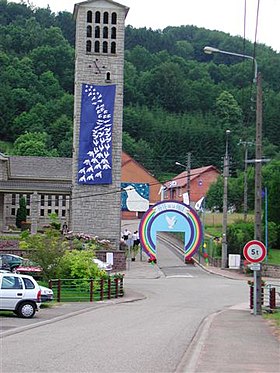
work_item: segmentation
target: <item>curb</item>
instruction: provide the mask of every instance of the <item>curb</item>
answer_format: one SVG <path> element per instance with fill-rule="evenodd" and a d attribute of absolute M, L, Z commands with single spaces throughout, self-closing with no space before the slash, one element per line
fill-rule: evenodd
<path fill-rule="evenodd" d="M 133 297 L 133 296 L 119 298 L 112 300 L 101 301 L 98 303 L 87 306 L 79 310 L 70 312 L 63 315 L 58 316 L 48 320 L 40 321 L 36 323 L 12 329 L 5 332 L 0 333 L 0 339 L 4 338 L 11 335 L 17 334 L 22 332 L 40 327 L 46 325 L 50 324 L 69 318 L 73 317 L 80 314 L 86 313 L 92 311 L 112 305 L 116 305 L 126 303 L 130 303 L 146 299 L 146 296 L 139 293 Z"/>

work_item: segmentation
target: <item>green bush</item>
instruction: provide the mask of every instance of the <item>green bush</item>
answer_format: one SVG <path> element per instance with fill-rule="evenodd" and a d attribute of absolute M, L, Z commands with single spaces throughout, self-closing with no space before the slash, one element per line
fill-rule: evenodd
<path fill-rule="evenodd" d="M 22 226 L 22 222 L 26 222 L 27 212 L 26 205 L 26 201 L 24 197 L 21 197 L 19 201 L 19 208 L 17 209 L 16 218 L 16 224 L 17 228 L 21 228 Z"/>
<path fill-rule="evenodd" d="M 60 263 L 59 274 L 58 274 L 60 278 L 71 279 L 83 279 L 98 278 L 103 277 L 106 275 L 105 271 L 100 270 L 97 266 L 93 261 L 95 257 L 94 251 L 90 250 L 71 250 L 73 251 L 68 251 L 64 254 Z"/>

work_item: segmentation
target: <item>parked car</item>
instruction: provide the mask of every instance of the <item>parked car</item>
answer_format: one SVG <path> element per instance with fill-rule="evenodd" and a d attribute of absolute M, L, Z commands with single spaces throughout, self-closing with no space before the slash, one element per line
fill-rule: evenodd
<path fill-rule="evenodd" d="M 12 271 L 22 263 L 24 259 L 22 257 L 12 254 L 8 254 L 0 253 L 0 269 L 6 270 L 10 270 Z"/>
<path fill-rule="evenodd" d="M 51 289 L 40 285 L 41 293 L 41 300 L 42 302 L 51 301 L 53 300 L 54 296 L 53 290 Z"/>
<path fill-rule="evenodd" d="M 106 271 L 111 271 L 112 269 L 112 264 L 105 262 L 102 261 L 96 258 L 93 259 L 93 260 L 96 265 L 97 263 L 98 268 L 101 269 L 105 270 Z"/>
<path fill-rule="evenodd" d="M 0 309 L 13 311 L 17 316 L 24 318 L 31 318 L 34 316 L 35 312 L 39 310 L 41 302 L 41 291 L 40 287 L 36 281 L 32 276 L 10 273 L 0 273 Z"/>
<path fill-rule="evenodd" d="M 42 272 L 42 268 L 35 263 L 28 259 L 23 259 L 22 263 L 18 266 L 14 268 L 14 271 L 17 273 L 23 274 L 27 274 L 36 278 L 40 276 Z"/>

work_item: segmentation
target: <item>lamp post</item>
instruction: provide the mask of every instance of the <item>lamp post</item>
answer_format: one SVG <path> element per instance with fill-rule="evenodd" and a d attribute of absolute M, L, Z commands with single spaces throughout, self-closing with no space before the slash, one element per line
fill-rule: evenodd
<path fill-rule="evenodd" d="M 255 220 L 254 239 L 261 241 L 261 214 L 262 192 L 261 174 L 262 160 L 262 99 L 261 76 L 258 72 L 258 67 L 256 59 L 252 56 L 248 55 L 225 51 L 212 47 L 206 46 L 203 51 L 207 54 L 218 53 L 225 54 L 252 60 L 254 64 L 254 75 L 253 82 L 256 83 L 257 88 L 256 111 L 256 130 L 255 153 L 255 161 L 254 159 L 255 167 L 255 210 L 254 212 L 255 216 Z M 261 314 L 261 269 L 260 271 L 256 271 L 257 273 L 256 279 L 257 297 L 256 314 Z"/>
<path fill-rule="evenodd" d="M 229 166 L 228 144 L 229 133 L 230 135 L 230 130 L 226 130 L 226 144 L 224 160 L 223 165 L 223 177 L 224 181 L 223 202 L 223 211 L 222 232 L 222 267 L 224 270 L 227 266 L 227 218 L 228 202 L 227 204 L 228 198 L 228 188 Z"/>
<path fill-rule="evenodd" d="M 188 194 L 189 204 L 191 203 L 190 190 L 190 180 L 191 162 L 191 153 L 189 152 L 187 156 L 187 163 L 188 164 L 184 165 L 179 162 L 175 162 L 175 164 L 184 167 L 186 170 L 186 190 Z"/>

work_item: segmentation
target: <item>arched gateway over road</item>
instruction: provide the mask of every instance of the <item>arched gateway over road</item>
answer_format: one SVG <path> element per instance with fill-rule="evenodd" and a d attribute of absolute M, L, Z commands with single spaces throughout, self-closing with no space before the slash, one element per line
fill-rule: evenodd
<path fill-rule="evenodd" d="M 169 201 L 167 202 L 163 201 L 156 204 L 147 210 L 140 222 L 139 231 L 140 242 L 144 250 L 150 258 L 152 260 L 157 259 L 156 238 L 158 232 L 181 232 L 185 233 L 184 247 L 185 261 L 191 258 L 196 252 L 201 244 L 202 236 L 202 225 L 199 216 L 193 208 L 183 203 L 175 201 Z"/>

